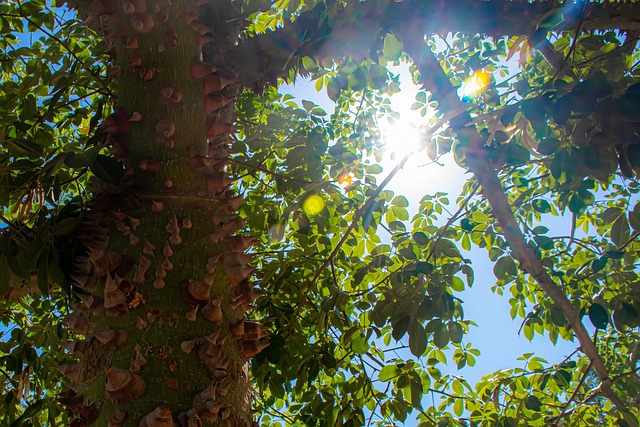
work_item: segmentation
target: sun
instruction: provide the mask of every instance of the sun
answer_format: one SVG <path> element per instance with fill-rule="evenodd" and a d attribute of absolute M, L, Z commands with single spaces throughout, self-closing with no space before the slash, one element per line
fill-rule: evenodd
<path fill-rule="evenodd" d="M 427 148 L 431 146 L 432 131 L 436 133 L 441 121 L 437 116 L 435 106 L 431 105 L 428 97 L 421 88 L 412 83 L 411 77 L 406 70 L 400 70 L 403 87 L 400 92 L 390 96 L 388 110 L 394 111 L 393 117 L 389 114 L 378 117 L 377 123 L 383 155 L 378 164 L 383 168 L 385 175 L 395 170 L 393 178 L 385 188 L 416 201 L 426 194 L 444 191 L 453 193 L 458 192 L 465 178 L 463 169 L 457 167 L 452 155 L 436 156 L 435 160 Z M 413 213 L 417 210 L 417 205 L 411 208 Z"/>
<path fill-rule="evenodd" d="M 379 128 L 385 153 L 392 159 L 400 159 L 418 152 L 423 148 L 423 137 L 421 129 L 411 120 L 405 118 L 391 122 L 383 119 L 383 123 L 379 124 Z"/>
<path fill-rule="evenodd" d="M 424 130 L 430 126 L 434 120 L 434 109 L 427 101 L 427 97 L 422 89 L 414 83 L 407 67 L 392 67 L 392 72 L 398 73 L 402 85 L 401 90 L 389 97 L 385 115 L 379 117 L 377 123 L 380 134 L 380 141 L 383 147 L 384 158 L 382 163 L 388 163 L 382 167 L 388 166 L 407 156 L 419 155 L 419 153 L 425 149 L 426 137 Z"/>

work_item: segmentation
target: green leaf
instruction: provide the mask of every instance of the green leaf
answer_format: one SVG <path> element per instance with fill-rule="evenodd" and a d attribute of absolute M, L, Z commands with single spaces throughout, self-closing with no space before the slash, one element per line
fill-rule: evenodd
<path fill-rule="evenodd" d="M 64 236 L 70 234 L 76 230 L 80 226 L 81 222 L 82 222 L 80 218 L 75 218 L 66 218 L 58 222 L 54 225 L 53 232 L 54 236 L 59 237 Z"/>
<path fill-rule="evenodd" d="M 396 364 L 392 364 L 394 365 L 388 365 L 382 368 L 379 373 L 378 375 L 378 379 L 383 382 L 388 382 L 394 379 L 399 376 L 401 372 L 398 368 Z"/>
<path fill-rule="evenodd" d="M 595 328 L 604 330 L 607 326 L 609 321 L 609 316 L 607 311 L 601 304 L 593 303 L 589 309 L 588 316 L 591 322 Z"/>
<path fill-rule="evenodd" d="M 547 213 L 551 212 L 551 208 L 549 202 L 543 199 L 537 199 L 533 200 L 532 205 L 534 209 L 535 210 L 540 213 Z"/>
<path fill-rule="evenodd" d="M 326 367 L 330 369 L 334 369 L 337 365 L 337 361 L 333 355 L 326 353 L 322 355 L 321 360 L 322 364 Z"/>
<path fill-rule="evenodd" d="M 421 410 L 422 406 L 421 402 L 423 394 L 422 390 L 422 384 L 418 378 L 411 380 L 410 384 L 411 392 L 411 403 L 414 408 Z"/>
<path fill-rule="evenodd" d="M 366 336 L 363 334 L 357 334 L 353 339 L 352 343 L 352 347 L 353 351 L 357 354 L 362 354 L 366 353 L 369 349 L 369 345 L 367 341 Z"/>
<path fill-rule="evenodd" d="M 316 105 L 315 103 L 306 100 L 302 100 L 301 102 L 304 109 L 308 112 L 312 110 Z"/>
<path fill-rule="evenodd" d="M 22 138 L 16 138 L 7 142 L 9 152 L 15 156 L 19 156 L 42 155 L 42 147 L 36 143 L 30 140 Z"/>
<path fill-rule="evenodd" d="M 472 216 L 471 217 L 474 222 L 482 224 L 483 223 L 490 223 L 491 219 L 483 212 L 479 210 L 476 210 L 472 212 Z"/>
<path fill-rule="evenodd" d="M 424 247 L 425 246 L 429 243 L 429 239 L 426 234 L 420 231 L 413 233 L 413 238 L 416 243 L 420 246 Z"/>
<path fill-rule="evenodd" d="M 330 79 L 327 85 L 327 94 L 330 99 L 335 102 L 337 101 L 340 95 L 341 90 L 348 88 L 348 81 L 347 77 L 341 74 L 337 74 L 333 79 Z M 322 83 L 323 79 L 318 79 L 318 82 L 320 82 L 320 88 L 322 88 Z M 316 90 L 319 91 L 319 90 L 316 85 Z"/>
<path fill-rule="evenodd" d="M 409 334 L 409 344 L 410 350 L 412 354 L 418 357 L 422 356 L 425 352 L 427 347 L 427 339 L 426 334 L 424 328 L 418 320 L 412 319 L 408 330 Z"/>
<path fill-rule="evenodd" d="M 547 227 L 543 226 L 536 226 L 532 231 L 533 234 L 539 235 L 543 235 L 549 232 L 549 230 Z"/>
<path fill-rule="evenodd" d="M 512 277 L 517 275 L 517 268 L 513 259 L 509 256 L 505 256 L 498 259 L 495 264 L 493 270 L 495 275 L 497 279 L 507 280 Z"/>
<path fill-rule="evenodd" d="M 121 163 L 115 159 L 101 154 L 98 154 L 94 162 L 91 166 L 91 170 L 97 178 L 106 183 L 116 186 L 120 185 L 124 177 L 124 170 Z"/>
<path fill-rule="evenodd" d="M 32 418 L 41 412 L 43 404 L 43 400 L 37 400 L 28 407 L 27 408 L 20 417 L 21 420 L 27 420 Z M 17 424 L 20 425 L 21 423 Z"/>
<path fill-rule="evenodd" d="M 463 334 L 463 330 L 462 326 L 458 323 L 456 322 L 453 322 L 449 323 L 448 328 L 449 335 L 451 342 L 456 343 L 460 343 L 462 340 Z"/>
<path fill-rule="evenodd" d="M 626 217 L 622 215 L 620 215 L 613 224 L 611 228 L 610 237 L 612 242 L 618 247 L 620 247 L 625 244 L 628 240 L 630 236 L 630 230 L 629 223 Z"/>
<path fill-rule="evenodd" d="M 459 398 L 454 401 L 453 410 L 454 412 L 458 417 L 462 415 L 464 410 L 463 399 L 461 398 Z"/>
<path fill-rule="evenodd" d="M 424 261 L 420 261 L 416 263 L 416 271 L 422 274 L 428 275 L 432 273 L 434 271 L 435 267 L 434 265 L 428 262 Z"/>
<path fill-rule="evenodd" d="M 557 151 L 561 144 L 557 138 L 549 137 L 550 138 L 545 138 L 538 144 L 537 151 L 541 154 L 545 155 L 549 155 L 553 154 Z"/>
<path fill-rule="evenodd" d="M 9 283 L 10 271 L 6 255 L 1 253 L 0 254 L 0 295 L 7 295 L 9 290 Z"/>
<path fill-rule="evenodd" d="M 538 397 L 537 397 L 533 395 L 528 395 L 525 399 L 524 403 L 526 408 L 536 412 L 540 411 L 541 407 L 541 402 Z"/>
<path fill-rule="evenodd" d="M 561 369 L 561 370 L 556 371 L 553 376 L 554 382 L 562 389 L 566 388 L 570 385 L 571 379 L 571 373 L 565 370 Z"/>
<path fill-rule="evenodd" d="M 310 114 L 318 117 L 322 117 L 327 115 L 327 113 L 322 108 L 318 107 L 314 107 L 310 112 Z"/>
<path fill-rule="evenodd" d="M 391 202 L 391 205 L 402 207 L 408 207 L 409 205 L 409 203 L 406 197 L 401 195 L 400 196 L 396 196 Z"/>
<path fill-rule="evenodd" d="M 624 257 L 625 253 L 625 251 L 623 250 L 609 250 L 604 253 L 606 254 L 602 255 L 608 257 L 606 258 L 615 259 L 620 259 Z"/>
<path fill-rule="evenodd" d="M 392 333 L 392 337 L 398 342 L 406 333 L 408 329 L 410 321 L 410 317 L 408 315 L 404 315 L 398 319 L 393 325 Z"/>
<path fill-rule="evenodd" d="M 622 213 L 622 212 L 621 208 L 609 207 L 602 213 L 599 216 L 602 221 L 606 223 L 611 223 L 615 221 Z"/>
<path fill-rule="evenodd" d="M 613 323 L 618 331 L 624 331 L 628 328 L 636 327 L 640 325 L 640 317 L 638 313 L 634 307 L 630 303 L 623 302 L 621 307 L 614 310 L 613 313 Z"/>
<path fill-rule="evenodd" d="M 318 66 L 315 60 L 308 56 L 304 56 L 302 59 L 302 65 L 306 71 L 312 71 L 318 69 Z"/>
<path fill-rule="evenodd" d="M 600 271 L 606 267 L 608 261 L 608 257 L 604 256 L 594 260 L 591 265 L 593 272 L 597 272 Z"/>
<path fill-rule="evenodd" d="M 435 330 L 433 340 L 434 338 L 434 343 L 437 347 L 441 349 L 447 346 L 449 342 L 449 333 L 446 324 L 440 324 L 440 326 Z"/>
<path fill-rule="evenodd" d="M 637 202 L 632 211 L 629 212 L 629 222 L 634 231 L 636 231 L 636 232 L 640 231 L 640 202 Z"/>
<path fill-rule="evenodd" d="M 368 78 L 368 82 L 371 88 L 376 89 L 382 88 L 387 82 L 388 77 L 389 73 L 387 69 L 376 64 L 372 64 L 369 69 Z"/>
<path fill-rule="evenodd" d="M 403 46 L 397 39 L 394 35 L 389 33 L 385 36 L 383 44 L 383 54 L 386 60 L 393 62 L 399 60 L 402 53 Z"/>
<path fill-rule="evenodd" d="M 474 270 L 468 265 L 463 265 L 461 268 L 461 272 L 466 275 L 467 282 L 467 286 L 469 287 L 473 286 L 474 280 Z"/>

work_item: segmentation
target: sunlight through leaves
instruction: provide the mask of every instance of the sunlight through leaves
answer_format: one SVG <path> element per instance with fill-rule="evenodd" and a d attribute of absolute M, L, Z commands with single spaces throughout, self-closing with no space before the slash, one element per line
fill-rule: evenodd
<path fill-rule="evenodd" d="M 476 98 L 488 89 L 491 78 L 491 74 L 483 70 L 480 70 L 475 72 L 463 82 L 462 86 L 459 88 L 458 93 L 462 100 L 467 102 Z"/>

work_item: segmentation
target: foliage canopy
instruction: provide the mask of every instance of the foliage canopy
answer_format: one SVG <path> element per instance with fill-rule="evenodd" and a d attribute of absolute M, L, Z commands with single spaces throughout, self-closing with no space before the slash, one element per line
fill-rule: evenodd
<path fill-rule="evenodd" d="M 245 199 L 239 211 L 247 234 L 258 236 L 253 251 L 262 292 L 250 314 L 269 328 L 269 344 L 250 364 L 256 412 L 262 425 L 391 425 L 416 422 L 421 426 L 611 425 L 637 426 L 640 403 L 639 362 L 640 292 L 638 275 L 640 222 L 640 53 L 637 3 L 483 2 L 414 2 L 250 1 L 229 3 L 246 22 L 239 45 L 227 49 L 224 59 L 246 89 L 236 98 L 237 128 L 230 168 Z M 73 277 L 93 193 L 119 186 L 125 174 L 98 125 L 117 109 L 119 92 L 108 45 L 96 24 L 64 6 L 37 0 L 0 4 L 0 201 L 3 226 L 0 238 L 0 284 L 3 339 L 0 344 L 1 416 L 3 426 L 68 424 L 70 415 L 61 403 L 63 378 L 55 368 L 75 358 L 60 345 L 75 335 L 61 322 L 77 299 Z M 575 339 L 577 351 L 559 363 L 549 363 L 532 353 L 522 356 L 523 366 L 490 374 L 474 385 L 463 378 L 480 354 L 464 336 L 476 324 L 465 316 L 459 293 L 474 284 L 474 272 L 466 251 L 484 247 L 494 265 L 494 292 L 506 295 L 524 336 L 545 335 L 553 342 Z M 449 155 L 472 173 L 460 195 L 425 194 L 416 215 L 410 218 L 407 198 L 384 188 L 393 175 L 379 166 L 382 149 L 377 121 L 397 117 L 388 100 L 401 86 L 387 65 L 408 62 L 414 81 L 423 86 L 413 105 L 425 117 L 421 156 L 434 163 Z M 329 113 L 311 101 L 298 102 L 272 84 L 307 76 L 336 103 Z M 491 78 L 482 93 L 461 102 L 455 90 L 480 70 Z M 546 226 L 551 217 L 562 217 L 571 231 L 559 235 Z M 530 18 L 518 28 L 515 23 L 523 16 Z"/>

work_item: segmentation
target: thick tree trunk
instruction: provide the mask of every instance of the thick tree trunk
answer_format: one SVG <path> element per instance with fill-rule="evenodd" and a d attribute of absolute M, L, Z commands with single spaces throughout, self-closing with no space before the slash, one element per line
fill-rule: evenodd
<path fill-rule="evenodd" d="M 252 238 L 233 235 L 243 228 L 243 221 L 234 214 L 242 198 L 229 191 L 231 180 L 226 171 L 233 112 L 234 78 L 226 71 L 200 61 L 202 43 L 209 43 L 222 49 L 234 42 L 231 22 L 240 22 L 237 2 L 217 1 L 209 15 L 220 21 L 213 28 L 198 21 L 204 4 L 197 1 L 96 0 L 79 10 L 104 28 L 107 42 L 114 45 L 117 60 L 113 72 L 119 76 L 118 110 L 100 126 L 107 134 L 106 142 L 125 167 L 123 187 L 99 195 L 85 225 L 84 241 L 88 249 L 86 257 L 78 261 L 75 282 L 85 293 L 68 323 L 73 330 L 86 336 L 85 340 L 67 345 L 81 363 L 59 367 L 72 380 L 74 392 L 66 398 L 78 412 L 78 425 L 116 426 L 231 425 L 251 425 L 250 389 L 246 367 L 247 360 L 265 347 L 262 327 L 243 316 L 257 294 L 248 279 L 254 273 L 244 252 Z"/>

